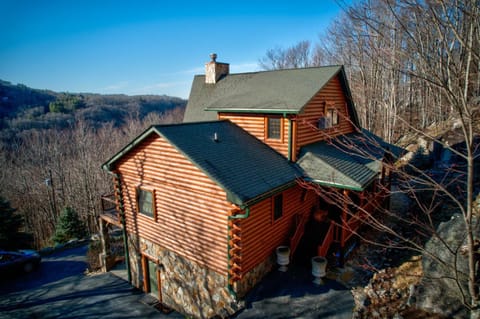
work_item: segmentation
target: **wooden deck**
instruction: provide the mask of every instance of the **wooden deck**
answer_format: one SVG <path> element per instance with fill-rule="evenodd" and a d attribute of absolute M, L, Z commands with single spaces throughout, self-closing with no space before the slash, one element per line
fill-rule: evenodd
<path fill-rule="evenodd" d="M 112 224 L 119 227 L 123 227 L 121 221 L 119 212 L 116 207 L 116 203 L 114 194 L 108 194 L 106 195 L 102 195 L 101 197 L 101 201 L 102 213 L 100 214 L 100 218 L 106 222 L 110 224 Z"/>

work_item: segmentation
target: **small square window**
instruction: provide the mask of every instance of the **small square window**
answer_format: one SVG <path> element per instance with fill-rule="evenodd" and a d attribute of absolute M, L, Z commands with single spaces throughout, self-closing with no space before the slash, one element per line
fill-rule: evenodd
<path fill-rule="evenodd" d="M 339 120 L 338 111 L 335 109 L 328 109 L 325 116 L 321 117 L 318 121 L 318 128 L 321 129 L 325 129 L 330 128 L 339 124 Z"/>
<path fill-rule="evenodd" d="M 138 212 L 144 215 L 154 218 L 154 200 L 153 191 L 138 188 L 137 191 L 137 206 Z"/>
<path fill-rule="evenodd" d="M 331 125 L 332 126 L 338 125 L 338 119 L 339 121 L 338 112 L 336 109 L 329 109 L 327 112 L 327 118 L 328 118 Z"/>
<path fill-rule="evenodd" d="M 277 117 L 271 117 L 267 118 L 267 138 L 270 139 L 280 139 L 281 137 L 281 118 Z"/>
<path fill-rule="evenodd" d="M 283 215 L 283 194 L 280 194 L 274 197 L 273 209 L 273 213 L 274 221 L 282 217 Z"/>

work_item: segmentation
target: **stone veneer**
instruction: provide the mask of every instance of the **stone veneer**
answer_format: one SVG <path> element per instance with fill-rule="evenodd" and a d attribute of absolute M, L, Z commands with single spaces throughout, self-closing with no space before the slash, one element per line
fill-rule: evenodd
<path fill-rule="evenodd" d="M 234 288 L 236 292 L 238 297 L 244 297 L 254 286 L 260 282 L 265 275 L 271 271 L 275 264 L 275 259 L 273 254 L 270 258 L 268 258 L 263 262 L 258 265 L 246 274 L 244 276 L 240 281 L 235 283 Z"/>
<path fill-rule="evenodd" d="M 199 318 L 210 318 L 215 316 L 227 317 L 241 309 L 243 303 L 238 301 L 229 291 L 227 284 L 228 280 L 226 276 L 206 268 L 175 253 L 142 238 L 129 233 L 128 238 L 132 283 L 136 287 L 143 289 L 143 276 L 141 259 L 143 253 L 151 258 L 157 258 L 160 265 L 161 290 L 163 303 L 181 313 Z M 275 259 L 273 255 L 262 263 L 258 265 L 244 276 L 241 281 L 235 283 L 233 288 L 239 299 L 243 297 L 275 266 Z"/>
<path fill-rule="evenodd" d="M 129 234 L 130 261 L 132 276 L 132 283 L 139 288 L 143 288 L 143 274 L 141 266 L 141 257 L 143 253 L 151 258 L 157 258 L 160 265 L 160 271 L 162 300 L 164 304 L 184 314 L 200 318 L 210 318 L 215 316 L 226 317 L 235 313 L 240 309 L 240 303 L 229 293 L 227 285 L 227 277 L 216 272 L 205 268 L 194 262 L 171 251 L 165 249 L 142 238 L 137 238 L 134 234 Z"/>

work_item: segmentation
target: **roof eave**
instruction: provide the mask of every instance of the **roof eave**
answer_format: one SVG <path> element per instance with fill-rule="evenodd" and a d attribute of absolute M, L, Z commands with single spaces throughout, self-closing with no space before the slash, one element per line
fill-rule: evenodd
<path fill-rule="evenodd" d="M 232 108 L 207 108 L 203 110 L 206 111 L 212 111 L 228 113 L 259 113 L 278 114 L 299 114 L 300 110 L 284 109 L 254 109 Z"/>
<path fill-rule="evenodd" d="M 317 184 L 322 186 L 335 188 L 342 189 L 357 191 L 364 191 L 366 185 L 370 184 L 371 183 L 367 183 L 364 187 L 353 185 L 347 185 L 333 182 L 314 179 L 310 178 L 306 178 L 305 180 L 309 182 Z"/>
<path fill-rule="evenodd" d="M 283 191 L 293 186 L 297 183 L 296 179 L 287 183 L 272 189 L 253 198 L 249 199 L 245 201 L 238 205 L 242 208 L 250 207 L 258 203 Z"/>
<path fill-rule="evenodd" d="M 113 167 L 114 163 L 126 154 L 147 137 L 153 132 L 155 132 L 160 135 L 158 131 L 156 129 L 153 125 L 148 128 L 136 138 L 133 140 L 107 161 L 100 167 L 105 170 L 111 172 L 113 171 Z"/>
<path fill-rule="evenodd" d="M 357 191 L 363 191 L 376 179 L 380 172 L 375 172 L 369 179 L 362 183 L 348 183 L 350 184 L 342 183 L 337 183 L 335 182 L 330 180 L 318 179 L 314 177 L 310 177 L 306 176 L 304 180 L 311 182 L 324 186 L 337 188 L 346 189 Z M 345 173 L 340 173 L 344 177 L 348 177 Z"/>

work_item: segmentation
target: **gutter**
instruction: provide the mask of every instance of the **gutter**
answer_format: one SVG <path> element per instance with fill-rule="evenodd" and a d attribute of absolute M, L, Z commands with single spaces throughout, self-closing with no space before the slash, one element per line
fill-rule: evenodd
<path fill-rule="evenodd" d="M 288 161 L 292 161 L 292 147 L 293 133 L 292 131 L 293 127 L 293 123 L 291 119 L 289 119 L 289 127 L 288 144 Z"/>
<path fill-rule="evenodd" d="M 340 189 L 344 189 L 356 191 L 363 191 L 366 189 L 359 186 L 355 186 L 340 184 L 341 183 L 328 182 L 314 179 L 310 178 L 305 178 L 305 181 L 314 183 L 323 186 L 336 188 Z M 368 185 L 374 180 L 377 175 L 375 177 L 365 184 Z"/>
<path fill-rule="evenodd" d="M 292 187 L 293 186 L 297 183 L 296 179 L 276 188 L 269 191 L 260 195 L 250 200 L 245 202 L 241 207 L 242 209 L 247 206 L 247 208 L 264 200 L 287 189 Z"/>
<path fill-rule="evenodd" d="M 230 283 L 231 276 L 230 273 L 231 268 L 230 263 L 231 256 L 230 255 L 230 248 L 231 250 L 230 241 L 230 230 L 231 232 L 230 224 L 231 223 L 227 222 L 227 288 L 229 292 L 233 297 L 236 301 L 238 299 L 237 294 Z M 245 219 L 249 217 L 250 213 L 250 208 L 247 206 L 243 208 L 241 208 L 245 210 L 245 214 L 237 214 L 233 215 L 235 211 L 237 211 L 241 209 L 237 207 L 236 207 L 231 210 L 230 213 L 231 213 L 228 217 L 228 221 L 232 220 L 241 219 Z"/>
<path fill-rule="evenodd" d="M 286 109 L 251 109 L 231 108 L 227 109 L 221 108 L 205 108 L 204 111 L 213 111 L 217 112 L 234 113 L 256 113 L 277 114 L 283 114 L 281 115 L 290 114 L 299 114 L 300 110 Z"/>

